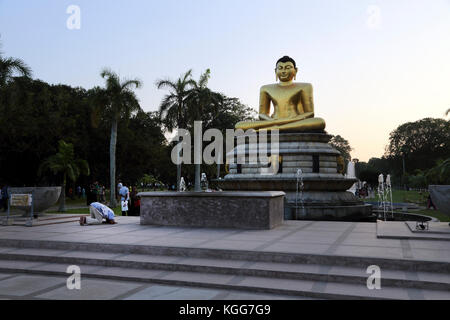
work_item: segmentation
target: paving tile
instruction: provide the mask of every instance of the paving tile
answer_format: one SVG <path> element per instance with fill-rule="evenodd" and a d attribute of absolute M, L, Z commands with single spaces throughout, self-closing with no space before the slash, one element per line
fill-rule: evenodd
<path fill-rule="evenodd" d="M 297 296 L 279 295 L 262 294 L 258 294 L 242 292 L 231 292 L 223 299 L 228 300 L 315 300 L 311 298 Z"/>
<path fill-rule="evenodd" d="M 333 255 L 353 256 L 368 257 L 381 258 L 385 258 L 402 259 L 403 257 L 402 248 L 389 248 L 383 247 L 365 246 L 341 245 L 340 244 L 333 253 Z"/>
<path fill-rule="evenodd" d="M 44 289 L 49 288 L 56 285 L 66 283 L 66 279 L 61 277 L 38 276 L 34 275 L 20 275 L 13 278 L 0 281 L 0 295 L 25 296 Z"/>
<path fill-rule="evenodd" d="M 444 273 L 438 273 L 424 272 L 420 272 L 420 271 L 416 273 L 419 279 L 423 281 L 428 281 L 441 283 L 445 283 L 450 284 L 450 274 Z"/>
<path fill-rule="evenodd" d="M 121 244 L 140 244 L 143 242 L 148 240 L 148 237 L 137 236 L 131 235 L 125 235 L 119 234 L 117 235 L 105 235 L 98 237 L 98 234 L 97 236 L 93 238 L 88 239 L 90 238 L 85 239 L 85 242 L 100 243 Z"/>
<path fill-rule="evenodd" d="M 0 280 L 4 279 L 11 276 L 13 274 L 4 273 L 0 273 Z"/>
<path fill-rule="evenodd" d="M 338 240 L 338 237 L 323 237 L 319 235 L 309 236 L 298 234 L 284 238 L 280 240 L 280 242 L 301 243 L 322 244 L 326 245 L 330 245 L 334 243 Z"/>
<path fill-rule="evenodd" d="M 105 280 L 83 279 L 82 277 L 81 284 L 81 290 L 76 289 L 70 290 L 65 286 L 37 296 L 39 298 L 62 300 L 109 300 L 139 287 L 141 284 L 129 282 Z"/>
<path fill-rule="evenodd" d="M 432 240 L 434 241 L 426 240 L 408 240 L 411 248 L 414 249 L 436 249 L 449 250 L 450 248 L 450 241 L 446 241 Z"/>
<path fill-rule="evenodd" d="M 144 289 L 126 298 L 125 300 L 207 300 L 211 299 L 219 293 L 220 293 L 220 290 L 209 289 L 191 288 L 171 286 L 155 285 Z"/>
<path fill-rule="evenodd" d="M 367 268 L 371 265 L 367 263 L 367 266 L 358 268 L 359 267 L 336 266 L 332 266 L 328 272 L 328 274 L 333 274 L 351 276 L 355 276 L 367 278 L 373 273 L 367 273 Z M 401 270 L 390 270 L 381 268 L 381 280 L 384 277 L 394 279 L 402 279 L 402 280 L 406 279 L 405 272 Z"/>
<path fill-rule="evenodd" d="M 154 238 L 142 241 L 140 245 L 154 246 L 173 247 L 196 247 L 196 244 L 203 242 L 203 240 L 199 239 L 180 238 L 172 237 L 168 236 L 170 237 L 162 237 Z"/>
<path fill-rule="evenodd" d="M 422 290 L 423 297 L 427 300 L 450 300 L 450 292 L 448 291 L 427 290 L 426 290 Z"/>
<path fill-rule="evenodd" d="M 109 259 L 114 260 L 114 257 L 118 256 L 120 254 L 116 253 L 96 252 L 95 251 L 91 252 L 85 251 L 71 251 L 59 255 L 59 256 L 64 257 L 84 258 L 105 259 Z"/>
<path fill-rule="evenodd" d="M 257 277 L 246 277 L 237 284 L 240 286 L 244 286 L 259 287 L 280 289 L 300 291 L 310 291 L 314 285 L 314 281 L 304 281 L 288 279 L 280 279 Z"/>
<path fill-rule="evenodd" d="M 0 268 L 17 269 L 21 270 L 24 269 L 30 269 L 36 266 L 37 265 L 42 264 L 42 262 L 25 261 L 11 260 L 0 260 Z"/>
<path fill-rule="evenodd" d="M 51 233 L 49 232 L 45 233 L 41 233 L 29 232 L 28 233 L 24 232 L 11 232 L 7 233 L 0 233 L 0 239 L 24 240 L 27 240 L 44 239 L 48 237 L 62 235 L 59 233 L 54 233 L 56 232 Z"/>
<path fill-rule="evenodd" d="M 235 277 L 234 275 L 212 274 L 201 273 L 193 272 L 173 272 L 169 274 L 162 277 L 162 279 L 169 280 L 173 280 L 194 282 L 201 282 L 221 284 L 226 284 Z"/>
<path fill-rule="evenodd" d="M 443 250 L 421 249 L 411 249 L 412 254 L 415 260 L 437 261 L 448 262 L 450 262 L 450 251 L 448 250 Z"/>
<path fill-rule="evenodd" d="M 237 249 L 242 250 L 253 250 L 260 246 L 262 242 L 258 241 L 246 241 L 226 240 L 215 240 L 207 243 L 203 243 L 197 247 L 203 248 L 222 249 L 228 249 L 233 250 Z"/>
<path fill-rule="evenodd" d="M 144 262 L 165 263 L 172 263 L 180 259 L 180 257 L 176 256 L 158 256 L 152 255 L 134 254 L 130 254 L 125 256 L 120 256 L 119 260 L 132 261 Z"/>
<path fill-rule="evenodd" d="M 283 263 L 261 262 L 256 262 L 251 265 L 250 269 L 269 270 L 274 270 L 282 272 L 287 272 L 308 273 L 318 273 L 320 269 L 320 265 L 306 264 L 299 264 Z"/>
<path fill-rule="evenodd" d="M 225 240 L 230 240 L 245 241 L 249 240 L 258 241 L 273 241 L 281 237 L 279 234 L 254 234 L 244 233 L 241 233 L 237 234 L 233 234 L 222 238 Z"/>
<path fill-rule="evenodd" d="M 392 288 L 384 287 L 381 282 L 381 289 L 374 289 L 372 290 L 368 289 L 366 284 L 348 284 L 328 282 L 326 286 L 324 291 L 325 293 L 357 296 L 366 297 L 376 298 L 393 299 L 409 299 L 408 293 L 406 289 L 400 288 Z"/>
<path fill-rule="evenodd" d="M 8 252 L 11 253 L 25 255 L 30 255 L 49 256 L 56 256 L 60 255 L 65 252 L 63 251 L 65 250 L 42 249 L 28 248 L 17 248 L 12 251 Z"/>
<path fill-rule="evenodd" d="M 67 274 L 67 276 L 71 276 L 67 272 L 68 267 L 74 264 L 49 263 L 45 264 L 41 263 L 32 267 L 33 270 L 51 272 L 58 272 Z M 80 269 L 81 275 L 83 278 L 83 273 L 86 273 L 93 272 L 100 268 L 100 266 L 90 265 L 79 265 Z"/>
<path fill-rule="evenodd" d="M 353 235 L 355 234 L 351 234 L 340 244 L 345 245 L 367 246 L 384 247 L 388 247 L 401 248 L 401 240 L 395 239 L 379 239 L 375 238 L 372 234 L 367 234 L 370 236 L 360 237 Z M 366 235 L 366 233 L 361 233 L 362 235 Z"/>
<path fill-rule="evenodd" d="M 144 269 L 122 268 L 109 267 L 107 268 L 99 268 L 89 273 L 105 276 L 128 277 L 132 277 L 140 279 L 158 279 L 160 274 L 165 271 L 161 270 Z"/>
<path fill-rule="evenodd" d="M 92 240 L 97 238 L 101 238 L 103 236 L 96 234 L 98 235 L 93 235 L 75 234 L 71 233 L 73 234 L 62 234 L 44 237 L 39 240 L 59 241 L 78 242 L 82 242 L 88 240 Z"/>
<path fill-rule="evenodd" d="M 323 254 L 329 249 L 330 245 L 326 244 L 304 243 L 297 243 L 297 244 L 286 242 L 278 242 L 261 250 L 261 251 L 272 252 L 283 252 L 294 253 L 317 254 Z"/>
<path fill-rule="evenodd" d="M 203 259 L 191 258 L 187 258 L 180 261 L 179 262 L 180 264 L 195 265 L 207 266 L 222 267 L 239 268 L 246 264 L 248 262 L 244 261 L 235 260 L 221 259 Z"/>

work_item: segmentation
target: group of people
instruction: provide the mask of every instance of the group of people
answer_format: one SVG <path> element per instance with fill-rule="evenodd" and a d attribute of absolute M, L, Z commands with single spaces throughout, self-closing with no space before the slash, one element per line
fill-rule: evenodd
<path fill-rule="evenodd" d="M 104 204 L 99 202 L 97 189 L 98 183 L 94 183 L 91 187 L 90 197 L 88 195 L 88 203 L 90 210 L 90 217 L 80 217 L 80 226 L 102 224 L 104 219 L 106 224 L 116 224 L 114 211 Z M 118 192 L 117 194 L 120 201 L 122 216 L 140 216 L 140 198 L 136 187 L 131 187 L 132 190 L 130 194 L 129 188 L 120 183 L 118 185 Z"/>
<path fill-rule="evenodd" d="M 90 203 L 95 202 L 106 203 L 106 187 L 101 185 L 96 181 L 89 186 L 88 191 L 86 195 L 86 201 L 87 205 L 90 205 Z M 84 190 L 84 189 L 85 188 L 81 189 Z M 83 195 L 83 190 L 82 193 Z"/>
<path fill-rule="evenodd" d="M 134 185 L 131 189 L 131 194 L 129 188 L 125 186 L 120 182 L 118 185 L 118 196 L 120 199 L 122 211 L 122 216 L 140 216 L 140 199 L 137 189 Z"/>

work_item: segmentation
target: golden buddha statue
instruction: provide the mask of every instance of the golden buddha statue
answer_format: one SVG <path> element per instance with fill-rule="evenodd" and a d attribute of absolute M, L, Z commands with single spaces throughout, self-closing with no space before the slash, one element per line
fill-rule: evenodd
<path fill-rule="evenodd" d="M 277 81 L 279 78 L 280 83 L 271 84 L 261 87 L 260 94 L 259 121 L 246 121 L 237 123 L 234 128 L 243 130 L 252 129 L 257 131 L 262 130 L 278 130 L 282 131 L 286 130 L 293 131 L 313 131 L 324 130 L 326 125 L 323 119 L 314 117 L 313 92 L 312 84 L 306 83 L 294 83 L 298 71 L 295 61 L 287 55 L 277 61 L 275 70 Z M 274 112 L 270 117 L 270 107 L 271 101 L 274 107 Z"/>

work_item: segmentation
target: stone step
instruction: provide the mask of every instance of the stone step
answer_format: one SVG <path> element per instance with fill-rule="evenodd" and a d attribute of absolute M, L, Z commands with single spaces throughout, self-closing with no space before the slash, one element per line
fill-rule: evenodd
<path fill-rule="evenodd" d="M 367 267 L 363 268 L 343 266 L 332 266 L 313 264 L 263 262 L 253 262 L 246 260 L 230 260 L 206 258 L 197 258 L 157 255 L 131 254 L 120 254 L 100 252 L 55 250 L 3 248 L 0 252 L 0 260 L 9 261 L 27 261 L 75 265 L 83 265 L 113 267 L 149 270 L 158 270 L 205 273 L 211 273 L 227 275 L 252 276 L 270 278 L 303 280 L 360 284 L 366 284 L 369 274 L 366 273 Z M 398 287 L 450 291 L 450 274 L 382 269 L 381 273 L 383 285 Z"/>
<path fill-rule="evenodd" d="M 376 265 L 382 269 L 422 272 L 428 272 L 442 274 L 450 274 L 450 263 L 443 261 L 430 261 L 422 260 L 386 258 L 334 255 L 315 254 L 261 251 L 202 248 L 158 246 L 127 244 L 97 243 L 60 241 L 13 239 L 0 239 L 0 248 L 4 247 L 36 249 L 48 249 L 72 251 L 82 251 L 123 254 L 138 254 L 158 256 L 169 256 L 226 260 L 238 260 L 256 262 L 291 263 L 347 267 L 366 268 L 371 265 Z"/>
<path fill-rule="evenodd" d="M 382 285 L 381 290 L 369 290 L 365 284 L 334 283 L 322 281 L 270 278 L 254 276 L 228 275 L 224 274 L 177 271 L 172 272 L 159 269 L 148 270 L 128 268 L 85 265 L 79 265 L 81 272 L 81 278 L 93 278 L 110 280 L 133 281 L 170 285 L 198 287 L 245 291 L 250 292 L 278 294 L 303 297 L 309 297 L 319 299 L 394 299 L 398 300 L 405 299 L 450 299 L 450 291 L 401 288 L 394 288 Z M 0 272 L 36 274 L 67 277 L 67 264 L 49 263 L 44 264 L 35 262 L 15 260 L 0 260 Z"/>

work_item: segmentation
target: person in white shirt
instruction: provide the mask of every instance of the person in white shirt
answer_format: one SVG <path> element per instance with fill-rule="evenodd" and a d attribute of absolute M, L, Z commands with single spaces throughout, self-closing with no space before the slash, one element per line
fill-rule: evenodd
<path fill-rule="evenodd" d="M 129 193 L 129 189 L 121 183 L 118 184 L 120 199 L 121 197 L 121 202 L 122 216 L 127 216 L 128 208 L 128 203 L 130 199 Z"/>
<path fill-rule="evenodd" d="M 88 225 L 95 225 L 102 224 L 104 218 L 106 221 L 106 223 L 111 224 L 116 224 L 115 219 L 114 221 L 115 217 L 113 210 L 106 206 L 98 202 L 94 202 L 90 204 L 90 211 L 91 217 L 80 217 L 80 224 L 81 226 Z"/>

